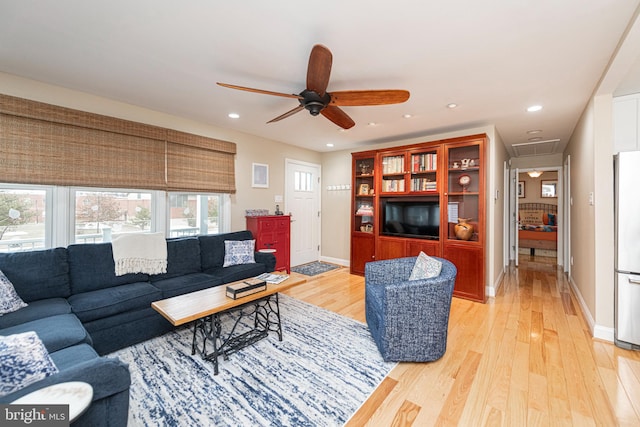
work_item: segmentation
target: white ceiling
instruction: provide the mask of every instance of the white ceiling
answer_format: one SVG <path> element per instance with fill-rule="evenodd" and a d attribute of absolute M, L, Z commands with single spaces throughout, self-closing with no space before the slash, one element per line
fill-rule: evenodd
<path fill-rule="evenodd" d="M 320 151 L 361 148 L 370 143 L 409 138 L 465 128 L 494 124 L 506 145 L 526 143 L 533 136 L 546 140 L 559 139 L 557 150 L 562 151 L 580 115 L 607 66 L 640 0 L 463 0 L 447 1 L 399 0 L 382 2 L 367 0 L 329 0 L 318 3 L 290 0 L 249 0 L 224 2 L 213 0 L 113 0 L 102 2 L 79 0 L 0 0 L 0 71 L 101 96 L 147 108 Z M 333 53 L 333 67 L 328 91 L 367 89 L 406 89 L 412 93 L 408 102 L 399 105 L 367 107 L 343 107 L 357 125 L 344 133 L 322 116 L 312 117 L 305 111 L 274 124 L 265 122 L 297 106 L 297 100 L 232 90 L 216 86 L 216 81 L 285 93 L 299 93 L 305 88 L 307 60 L 313 44 L 325 44 Z M 626 93 L 640 90 L 640 82 L 632 71 L 621 85 Z M 527 113 L 524 109 L 534 103 L 545 106 L 541 112 Z M 234 121 L 226 115 L 235 111 L 242 116 Z M 526 134 L 535 128 L 543 131 L 535 135 Z M 459 105 L 454 109 L 445 108 L 452 101 Z"/>

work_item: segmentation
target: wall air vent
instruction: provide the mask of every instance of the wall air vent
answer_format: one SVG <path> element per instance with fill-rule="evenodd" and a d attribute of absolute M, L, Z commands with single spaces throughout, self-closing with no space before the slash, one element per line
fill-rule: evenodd
<path fill-rule="evenodd" d="M 515 157 L 520 157 L 533 156 L 554 154 L 558 146 L 560 139 L 551 139 L 553 140 L 548 140 L 515 144 L 512 145 Z"/>

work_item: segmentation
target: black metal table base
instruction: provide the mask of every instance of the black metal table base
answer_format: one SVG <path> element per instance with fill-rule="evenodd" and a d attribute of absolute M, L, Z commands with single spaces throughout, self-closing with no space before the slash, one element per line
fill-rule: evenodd
<path fill-rule="evenodd" d="M 199 319 L 194 322 L 192 345 L 192 356 L 198 351 L 204 359 L 213 362 L 215 376 L 219 373 L 218 358 L 221 354 L 226 361 L 229 355 L 268 336 L 268 332 L 277 332 L 279 341 L 282 341 L 282 331 L 280 315 L 278 294 L 276 293 Z M 242 329 L 241 320 L 253 316 L 253 328 L 240 333 L 236 330 Z M 223 331 L 221 317 L 228 316 L 234 320 L 233 326 Z M 207 342 L 211 342 L 213 348 L 211 352 L 207 352 Z M 199 348 L 198 338 L 201 338 L 201 347 Z"/>

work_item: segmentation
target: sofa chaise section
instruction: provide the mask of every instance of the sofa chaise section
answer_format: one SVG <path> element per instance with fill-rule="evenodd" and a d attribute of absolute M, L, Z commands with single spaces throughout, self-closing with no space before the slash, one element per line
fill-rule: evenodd
<path fill-rule="evenodd" d="M 110 242 L 100 244 L 85 244 L 71 245 L 67 248 L 69 260 L 69 272 L 72 294 L 68 299 L 74 313 L 82 322 L 94 341 L 94 347 L 98 353 L 103 355 L 124 347 L 138 343 L 171 329 L 164 324 L 164 319 L 151 308 L 151 303 L 162 298 L 162 292 L 151 284 L 147 274 L 127 274 L 116 277 L 112 248 Z"/>

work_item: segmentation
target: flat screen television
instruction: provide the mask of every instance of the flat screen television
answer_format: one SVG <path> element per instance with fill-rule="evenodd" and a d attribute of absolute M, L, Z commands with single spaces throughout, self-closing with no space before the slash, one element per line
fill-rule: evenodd
<path fill-rule="evenodd" d="M 418 238 L 435 240 L 439 239 L 440 209 L 438 200 L 385 199 L 381 199 L 381 219 L 382 223 L 381 234 L 391 236 Z"/>

